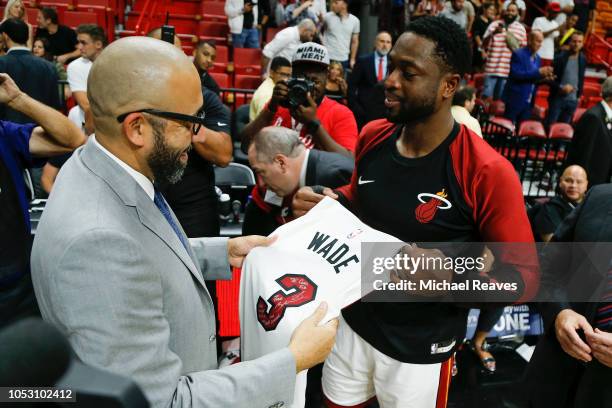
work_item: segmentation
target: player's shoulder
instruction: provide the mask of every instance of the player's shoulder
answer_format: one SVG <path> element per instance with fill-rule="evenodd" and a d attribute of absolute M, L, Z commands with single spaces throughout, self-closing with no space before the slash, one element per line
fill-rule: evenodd
<path fill-rule="evenodd" d="M 454 163 L 454 167 L 463 169 L 463 172 L 467 172 L 470 178 L 485 174 L 496 174 L 500 176 L 510 173 L 513 174 L 514 170 L 510 162 L 501 155 L 487 142 L 473 131 L 464 125 L 460 125 L 459 133 L 450 146 L 452 159 Z"/>
<path fill-rule="evenodd" d="M 376 145 L 392 135 L 397 128 L 397 124 L 390 122 L 386 119 L 377 119 L 379 120 L 374 120 L 368 123 L 363 127 L 359 136 L 356 152 L 356 157 L 362 155 Z"/>

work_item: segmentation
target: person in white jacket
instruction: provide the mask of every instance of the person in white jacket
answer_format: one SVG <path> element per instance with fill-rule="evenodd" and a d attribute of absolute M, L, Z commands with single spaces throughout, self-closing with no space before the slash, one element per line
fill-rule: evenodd
<path fill-rule="evenodd" d="M 257 0 L 226 0 L 224 9 L 228 19 L 229 28 L 232 35 L 233 46 L 236 48 L 259 48 L 259 30 L 257 29 L 258 11 Z"/>

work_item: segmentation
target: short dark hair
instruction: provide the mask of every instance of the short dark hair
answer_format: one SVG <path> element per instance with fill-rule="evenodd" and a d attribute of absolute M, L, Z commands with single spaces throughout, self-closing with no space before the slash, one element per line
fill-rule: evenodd
<path fill-rule="evenodd" d="M 585 35 L 582 31 L 576 30 L 571 34 L 570 38 L 575 35 L 579 35 L 584 37 Z"/>
<path fill-rule="evenodd" d="M 58 24 L 58 16 L 57 12 L 54 8 L 48 7 L 44 7 L 39 10 L 42 14 L 44 19 L 50 19 L 53 24 Z"/>
<path fill-rule="evenodd" d="M 472 100 L 475 94 L 475 88 L 469 86 L 465 86 L 456 91 L 453 97 L 452 105 L 456 106 L 460 106 L 464 107 L 466 102 Z"/>
<path fill-rule="evenodd" d="M 23 20 L 15 18 L 9 18 L 3 22 L 0 26 L 0 33 L 6 33 L 10 40 L 17 44 L 26 44 L 28 40 L 29 36 L 29 32 L 27 24 Z"/>
<path fill-rule="evenodd" d="M 284 67 L 291 67 L 291 63 L 288 59 L 279 56 L 272 59 L 271 63 L 270 68 L 273 71 L 277 71 L 279 68 Z"/>
<path fill-rule="evenodd" d="M 196 49 L 198 49 L 203 46 L 206 45 L 207 45 L 216 50 L 216 42 L 215 40 L 203 39 L 204 40 L 199 40 L 196 45 Z"/>
<path fill-rule="evenodd" d="M 479 14 L 483 14 L 484 12 L 484 11 L 493 6 L 494 7 L 497 9 L 495 3 L 491 2 L 484 2 L 482 5 L 481 9 L 481 13 Z"/>
<path fill-rule="evenodd" d="M 108 44 L 108 39 L 105 33 L 103 28 L 97 25 L 93 24 L 82 24 L 76 27 L 76 34 L 85 34 L 89 35 L 94 42 L 97 41 L 103 42 L 102 43 L 105 48 Z"/>
<path fill-rule="evenodd" d="M 464 76 L 471 68 L 471 48 L 465 30 L 460 27 L 457 23 L 445 17 L 425 16 L 411 22 L 406 28 L 406 32 L 412 32 L 420 36 L 427 38 L 435 44 L 435 53 L 439 60 L 444 65 L 439 67 L 446 71 Z"/>

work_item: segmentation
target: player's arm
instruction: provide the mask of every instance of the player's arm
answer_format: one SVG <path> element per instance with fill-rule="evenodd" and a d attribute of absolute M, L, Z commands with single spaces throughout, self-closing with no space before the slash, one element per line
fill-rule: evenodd
<path fill-rule="evenodd" d="M 229 112 L 215 93 L 204 88 L 205 110 L 205 117 L 206 123 L 200 130 L 197 135 L 193 135 L 193 146 L 197 154 L 198 154 L 206 160 L 219 166 L 223 167 L 227 166 L 233 157 L 233 147 L 229 131 L 230 117 Z"/>

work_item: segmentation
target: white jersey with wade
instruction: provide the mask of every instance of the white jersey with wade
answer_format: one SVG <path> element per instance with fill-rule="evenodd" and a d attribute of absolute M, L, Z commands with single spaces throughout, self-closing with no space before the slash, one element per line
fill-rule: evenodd
<path fill-rule="evenodd" d="M 271 247 L 253 249 L 248 255 L 242 268 L 240 294 L 241 356 L 242 361 L 251 360 L 287 346 L 294 330 L 303 320 L 312 314 L 323 300 L 330 306 L 322 324 L 339 316 L 341 308 L 349 305 L 361 298 L 361 265 L 367 254 L 362 254 L 361 242 L 395 242 L 401 244 L 396 238 L 368 227 L 335 200 L 325 198 L 304 216 L 280 227 L 272 234 L 279 238 Z M 306 372 L 301 372 L 297 379 L 293 407 L 303 407 L 306 384 Z"/>

